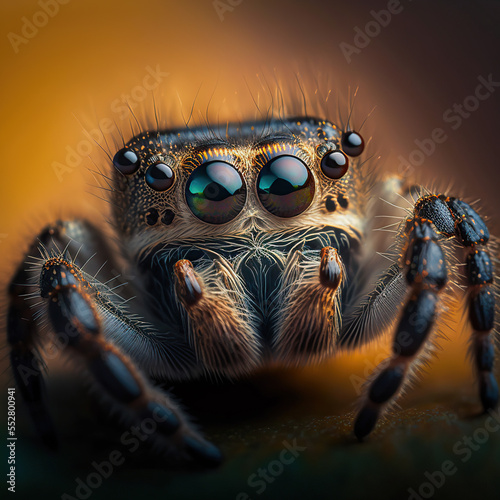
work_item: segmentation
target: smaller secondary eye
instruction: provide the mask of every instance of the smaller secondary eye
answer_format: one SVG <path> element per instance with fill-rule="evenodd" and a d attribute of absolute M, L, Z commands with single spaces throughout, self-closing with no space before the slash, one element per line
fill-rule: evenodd
<path fill-rule="evenodd" d="M 337 150 L 324 155 L 321 161 L 321 169 L 324 174 L 329 178 L 334 180 L 339 179 L 347 173 L 349 165 L 348 159 L 342 151 Z"/>
<path fill-rule="evenodd" d="M 113 159 L 113 164 L 117 170 L 123 174 L 128 175 L 135 173 L 139 169 L 140 165 L 140 160 L 136 153 L 132 150 L 127 148 L 123 148 L 116 153 Z"/>
<path fill-rule="evenodd" d="M 158 191 L 166 191 L 173 185 L 175 178 L 174 172 L 171 167 L 164 163 L 159 161 L 149 167 L 146 173 L 146 182 L 153 190 Z"/>
<path fill-rule="evenodd" d="M 363 152 L 365 144 L 363 139 L 360 134 L 353 131 L 343 133 L 341 141 L 342 148 L 345 153 L 350 156 L 359 156 Z"/>

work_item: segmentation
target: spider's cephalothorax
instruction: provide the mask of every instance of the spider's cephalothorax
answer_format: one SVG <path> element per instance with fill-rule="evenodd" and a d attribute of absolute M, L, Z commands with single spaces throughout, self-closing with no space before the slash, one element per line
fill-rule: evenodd
<path fill-rule="evenodd" d="M 385 272 L 374 265 L 371 224 L 379 195 L 411 197 L 400 181 L 380 181 L 363 171 L 365 141 L 353 130 L 340 130 L 328 121 L 307 117 L 228 125 L 222 135 L 205 128 L 145 132 L 135 137 L 114 155 L 111 189 L 114 229 L 121 244 L 123 260 L 113 259 L 105 239 L 93 225 L 82 221 L 61 222 L 47 228 L 30 250 L 37 272 L 37 282 L 30 282 L 30 271 L 21 266 L 11 284 L 8 332 L 14 374 L 35 421 L 38 431 L 49 445 L 56 440 L 42 400 L 40 362 L 34 351 L 39 335 L 34 310 L 24 298 L 30 290 L 48 301 L 39 315 L 45 316 L 67 351 L 80 358 L 108 404 L 118 407 L 126 423 L 153 417 L 160 422 L 155 438 L 158 448 L 169 457 L 219 462 L 219 451 L 201 437 L 170 398 L 147 379 L 167 381 L 206 376 L 235 378 L 266 363 L 303 364 L 331 356 L 341 348 L 354 348 L 375 337 L 399 319 L 393 343 L 393 353 L 370 384 L 354 427 L 359 439 L 370 433 L 382 412 L 400 394 L 418 356 L 423 353 L 439 311 L 439 297 L 446 286 L 452 249 L 448 242 L 454 239 L 464 250 L 470 321 L 474 330 L 472 346 L 484 409 L 497 404 L 498 391 L 493 372 L 493 341 L 495 307 L 494 270 L 487 248 L 490 233 L 479 215 L 462 200 L 421 191 L 412 208 L 401 221 L 392 254 L 400 256 Z M 104 271 L 127 265 L 129 295 L 138 297 L 126 305 L 104 281 L 98 281 L 82 263 L 97 251 L 97 262 L 110 261 Z M 79 255 L 70 259 L 73 248 Z M 112 270 L 106 280 L 115 279 Z"/>
<path fill-rule="evenodd" d="M 115 181 L 121 188 L 114 193 L 115 216 L 127 254 L 144 280 L 146 289 L 156 299 L 153 309 L 156 323 L 166 327 L 195 350 L 197 367 L 211 373 L 233 376 L 248 372 L 261 363 L 273 358 L 293 363 L 318 359 L 333 353 L 339 332 L 341 282 L 354 275 L 363 222 L 366 196 L 358 187 L 361 172 L 355 165 L 364 145 L 358 134 L 358 149 L 349 146 L 335 127 L 327 122 L 310 119 L 299 119 L 286 122 L 256 123 L 228 128 L 226 138 L 203 137 L 203 131 L 144 134 L 129 142 L 115 157 Z"/>

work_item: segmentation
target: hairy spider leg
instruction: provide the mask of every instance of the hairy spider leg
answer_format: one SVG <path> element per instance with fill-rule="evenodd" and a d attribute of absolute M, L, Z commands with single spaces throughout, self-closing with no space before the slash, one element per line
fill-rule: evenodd
<path fill-rule="evenodd" d="M 393 354 L 369 385 L 365 398 L 365 402 L 355 421 L 354 433 L 361 440 L 372 431 L 388 403 L 400 394 L 409 367 L 425 343 L 435 322 L 439 293 L 447 283 L 446 259 L 438 239 L 453 237 L 468 251 L 466 273 L 469 285 L 469 319 L 474 331 L 472 339 L 472 351 L 479 383 L 480 398 L 485 411 L 496 406 L 498 402 L 498 386 L 493 373 L 494 350 L 491 335 L 494 330 L 495 306 L 495 296 L 493 288 L 493 267 L 487 251 L 477 248 L 488 242 L 490 236 L 486 225 L 479 215 L 465 202 L 442 195 L 428 195 L 420 198 L 415 204 L 413 217 L 408 219 L 405 229 L 407 244 L 403 255 L 406 280 L 412 292 L 404 309 L 393 340 Z"/>
<path fill-rule="evenodd" d="M 44 313 L 49 321 L 53 336 L 57 339 L 67 355 L 80 362 L 90 375 L 91 381 L 100 391 L 103 405 L 119 412 L 124 429 L 147 420 L 155 422 L 155 431 L 152 435 L 150 445 L 159 454 L 169 459 L 193 461 L 207 465 L 216 465 L 223 459 L 219 450 L 203 438 L 169 396 L 152 385 L 130 357 L 117 345 L 104 337 L 105 324 L 111 320 L 115 328 L 121 326 L 124 330 L 140 332 L 140 328 L 127 319 L 123 312 L 111 302 L 103 284 L 91 283 L 84 272 L 63 254 L 51 257 L 45 249 L 38 285 L 29 282 L 29 271 L 21 265 L 10 288 L 10 304 L 8 316 L 8 340 L 11 347 L 11 364 L 16 382 L 22 395 L 26 402 L 37 432 L 48 446 L 54 448 L 58 440 L 43 398 L 43 377 L 40 358 L 35 351 L 36 344 L 41 342 L 37 321 L 24 295 L 34 286 L 45 301 Z M 38 240 L 45 247 L 52 241 L 59 250 L 55 240 L 64 243 L 62 232 L 64 224 L 60 223 L 44 230 Z M 36 241 L 30 249 L 30 255 L 34 256 L 39 248 Z M 142 332 L 143 339 L 151 336 Z"/>

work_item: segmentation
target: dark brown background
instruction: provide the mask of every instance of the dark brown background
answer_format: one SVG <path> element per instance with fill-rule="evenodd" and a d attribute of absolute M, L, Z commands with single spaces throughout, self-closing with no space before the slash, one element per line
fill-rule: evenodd
<path fill-rule="evenodd" d="M 473 93 L 480 75 L 500 82 L 499 38 L 500 2 L 402 1 L 403 10 L 348 64 L 338 44 L 353 43 L 356 26 L 363 30 L 372 17 L 370 10 L 387 9 L 387 1 L 317 2 L 244 0 L 220 20 L 211 1 L 84 1 L 71 0 L 16 54 L 6 35 L 21 32 L 23 15 L 31 19 L 41 6 L 32 1 L 1 3 L 2 119 L 2 181 L 0 185 L 0 242 L 3 258 L 0 268 L 3 287 L 29 236 L 54 215 L 77 212 L 97 201 L 88 194 L 85 166 L 91 166 L 89 159 L 59 181 L 52 168 L 53 162 L 64 162 L 67 147 L 76 148 L 85 138 L 84 130 L 93 128 L 101 118 L 119 119 L 112 106 L 115 100 L 141 83 L 150 65 L 170 74 L 154 92 L 165 123 L 180 123 L 180 107 L 186 116 L 198 91 L 195 110 L 204 113 L 211 99 L 209 116 L 223 121 L 256 114 L 247 86 L 265 98 L 264 74 L 271 81 L 275 70 L 285 88 L 299 72 L 307 94 L 313 95 L 315 78 L 324 89 L 342 93 L 341 108 L 346 111 L 346 97 L 359 87 L 354 123 L 361 123 L 376 105 L 367 126 L 373 137 L 372 143 L 387 171 L 397 171 L 399 154 L 408 157 L 418 139 L 428 138 L 437 126 L 445 129 L 449 138 L 414 172 L 429 185 L 453 185 L 453 191 L 475 200 L 480 198 L 498 235 L 499 222 L 498 121 L 500 90 L 494 93 L 454 132 L 443 121 L 443 112 Z M 465 408 L 465 415 L 474 411 L 474 391 L 469 367 L 464 361 L 467 329 L 460 334 L 448 333 L 455 342 L 445 342 L 443 352 L 415 393 L 405 400 L 404 408 L 414 405 L 363 449 L 347 440 L 351 415 L 344 416 L 355 396 L 349 376 L 363 374 L 367 360 L 373 360 L 388 343 L 355 356 L 345 356 L 316 369 L 271 376 L 276 393 L 290 394 L 274 414 L 217 426 L 207 418 L 208 429 L 228 454 L 228 464 L 216 473 L 193 476 L 165 474 L 133 462 L 106 482 L 91 498 L 104 498 L 121 489 L 133 498 L 149 490 L 152 498 L 233 498 L 241 490 L 257 495 L 245 484 L 250 473 L 277 457 L 284 437 L 307 443 L 308 451 L 267 489 L 262 498 L 292 498 L 309 494 L 314 498 L 363 497 L 405 498 L 409 486 L 417 487 L 425 470 L 434 471 L 449 457 L 455 440 L 481 426 L 481 420 L 447 421 L 446 412 Z M 21 492 L 50 490 L 50 498 L 59 498 L 63 490 L 71 493 L 75 477 L 88 475 L 90 462 L 105 456 L 89 444 L 78 459 L 70 453 L 83 445 L 69 423 L 64 430 L 68 442 L 61 455 L 46 461 L 46 454 L 35 445 L 29 425 L 22 425 L 23 437 L 19 442 L 18 484 Z M 497 436 L 486 443 L 434 497 L 441 498 L 499 490 L 492 476 L 498 469 L 500 453 Z M 71 421 L 73 411 L 51 390 L 55 403 L 60 402 L 58 423 Z M 257 392 L 268 394 L 269 378 L 255 381 Z M 84 419 L 81 436 L 96 433 Z M 103 161 L 97 146 L 89 155 L 98 163 Z M 141 105 L 151 108 L 150 96 Z"/>

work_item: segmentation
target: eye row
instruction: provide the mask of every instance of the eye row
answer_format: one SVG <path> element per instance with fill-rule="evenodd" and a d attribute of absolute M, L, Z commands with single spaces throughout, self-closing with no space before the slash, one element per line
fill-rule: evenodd
<path fill-rule="evenodd" d="M 232 164 L 221 160 L 213 160 L 201 164 L 191 173 L 185 188 L 185 199 L 191 211 L 199 219 L 210 224 L 222 224 L 233 220 L 243 209 L 247 196 L 247 187 L 241 174 Z M 274 216 L 285 218 L 293 217 L 305 211 L 311 204 L 314 198 L 315 188 L 314 177 L 304 161 L 294 155 L 282 154 L 271 159 L 262 167 L 257 178 L 256 188 L 258 197 L 263 207 Z M 158 161 L 148 167 L 145 177 L 146 183 L 155 191 L 166 191 L 173 185 L 175 176 L 172 168 L 162 161 Z M 339 150 L 326 150 L 322 156 L 321 169 L 324 175 L 331 179 L 338 180 L 348 172 L 348 159 L 344 152 Z M 125 175 L 131 175 L 140 168 L 140 159 L 133 150 L 125 148 L 117 152 L 113 160 L 114 166 Z M 360 155 L 365 145 L 360 135 L 354 132 L 349 132 L 343 135 L 342 146 L 348 155 L 355 156 Z"/>
<path fill-rule="evenodd" d="M 150 166 L 146 173 L 146 183 L 153 189 L 157 191 L 166 191 L 174 184 L 174 172 L 170 166 L 160 161 L 158 161 Z M 135 173 L 140 167 L 141 161 L 135 151 L 127 148 L 123 148 L 116 153 L 113 159 L 113 166 L 124 175 L 130 175 Z"/>

